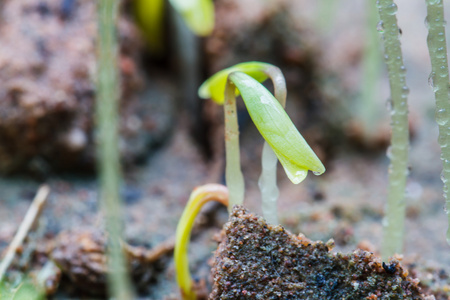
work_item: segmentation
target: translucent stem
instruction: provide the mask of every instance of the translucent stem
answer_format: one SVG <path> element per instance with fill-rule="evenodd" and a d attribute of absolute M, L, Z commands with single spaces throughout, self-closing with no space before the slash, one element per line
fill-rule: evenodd
<path fill-rule="evenodd" d="M 192 280 L 189 269 L 188 252 L 188 248 L 192 229 L 195 219 L 203 205 L 208 202 L 214 200 L 219 202 L 228 207 L 228 191 L 225 186 L 217 184 L 208 184 L 196 188 L 191 194 L 182 216 L 178 224 L 176 232 L 176 241 L 174 255 L 177 282 L 180 288 L 183 300 L 196 300 L 196 294 L 193 288 Z"/>
<path fill-rule="evenodd" d="M 368 138 L 372 138 L 377 128 L 377 122 L 380 118 L 381 111 L 378 105 L 377 100 L 379 96 L 377 85 L 380 77 L 382 63 L 380 47 L 380 38 L 378 32 L 374 30 L 379 21 L 377 9 L 374 2 L 368 1 L 366 2 L 367 26 L 365 42 L 366 42 L 363 55 L 362 68 L 361 98 L 357 105 L 357 111 L 359 115 L 359 119 L 363 125 L 364 133 Z"/>
<path fill-rule="evenodd" d="M 382 256 L 384 260 L 396 253 L 401 253 L 403 249 L 404 223 L 405 215 L 405 191 L 407 175 L 409 142 L 407 97 L 408 91 L 405 80 L 405 68 L 403 62 L 396 15 L 397 11 L 397 7 L 392 0 L 378 0 L 377 5 L 380 16 L 384 42 L 385 57 L 388 68 L 390 85 L 392 106 L 391 110 L 392 126 L 391 148 L 387 151 L 391 161 L 389 168 L 389 182 L 388 197 L 384 227 L 384 235 L 382 245 Z"/>
<path fill-rule="evenodd" d="M 264 143 L 262 155 L 262 172 L 258 182 L 261 193 L 262 203 L 262 209 L 263 215 L 267 222 L 273 224 L 278 224 L 277 201 L 279 194 L 279 190 L 277 186 L 277 164 L 278 160 L 274 152 L 266 141 Z M 269 67 L 264 71 L 273 82 L 275 98 L 279 101 L 283 108 L 285 107 L 287 91 L 286 86 L 285 79 L 280 69 L 276 67 Z"/>
<path fill-rule="evenodd" d="M 277 207 L 277 201 L 279 194 L 279 190 L 277 186 L 277 180 L 276 176 L 277 164 L 278 160 L 274 152 L 268 143 L 264 142 L 262 154 L 262 172 L 258 182 L 259 187 L 261 192 L 262 202 L 262 209 L 263 215 L 267 222 L 273 224 L 278 224 Z"/>
<path fill-rule="evenodd" d="M 98 132 L 98 167 L 101 190 L 101 200 L 105 221 L 105 226 L 108 233 L 108 287 L 110 295 L 116 299 L 133 299 L 130 282 L 126 270 L 126 264 L 120 243 L 122 233 L 121 202 L 119 195 L 119 187 L 121 179 L 120 170 L 120 160 L 118 146 L 118 121 L 119 84 L 117 63 L 118 59 L 117 54 L 118 49 L 116 35 L 116 24 L 118 13 L 118 0 L 99 0 L 98 5 L 99 31 L 98 54 L 98 77 L 96 111 L 96 120 Z"/>
<path fill-rule="evenodd" d="M 235 94 L 235 86 L 228 78 L 225 90 L 224 112 L 225 116 L 225 136 L 226 158 L 226 181 L 229 192 L 229 202 L 228 209 L 230 213 L 233 206 L 243 204 L 245 184 L 240 164 L 239 132 L 237 118 L 237 112 Z"/>
<path fill-rule="evenodd" d="M 432 68 L 432 72 L 430 75 L 430 83 L 432 84 L 435 95 L 436 103 L 436 112 L 435 116 L 439 127 L 439 142 L 441 149 L 441 158 L 443 162 L 443 170 L 441 178 L 444 184 L 444 195 L 446 202 L 446 211 L 450 225 L 450 198 L 448 185 L 450 178 L 450 129 L 449 125 L 450 115 L 449 79 L 448 62 L 445 30 L 444 9 L 442 0 L 427 0 L 427 17 L 426 22 L 429 32 L 427 39 Z M 447 241 L 450 245 L 450 227 L 447 231 Z"/>

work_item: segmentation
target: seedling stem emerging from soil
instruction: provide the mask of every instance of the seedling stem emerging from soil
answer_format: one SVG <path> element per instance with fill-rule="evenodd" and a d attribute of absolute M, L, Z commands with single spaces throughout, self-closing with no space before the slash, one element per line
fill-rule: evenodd
<path fill-rule="evenodd" d="M 176 276 L 177 282 L 181 290 L 183 300 L 196 300 L 196 295 L 193 286 L 192 279 L 189 271 L 188 248 L 190 237 L 195 218 L 204 204 L 210 201 L 214 200 L 219 202 L 228 207 L 228 191 L 225 186 L 218 184 L 208 184 L 195 188 L 191 194 L 182 216 L 178 224 L 176 234 L 176 242 L 174 254 L 174 258 L 176 271 Z"/>

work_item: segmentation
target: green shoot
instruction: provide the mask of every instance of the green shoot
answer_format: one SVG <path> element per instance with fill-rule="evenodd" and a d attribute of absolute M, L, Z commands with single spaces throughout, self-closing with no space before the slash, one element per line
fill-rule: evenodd
<path fill-rule="evenodd" d="M 286 101 L 286 85 L 284 77 L 280 69 L 270 64 L 258 62 L 245 62 L 223 70 L 217 73 L 207 80 L 199 89 L 199 96 L 203 98 L 212 98 L 217 104 L 223 104 L 224 100 L 224 94 L 228 75 L 234 71 L 241 71 L 251 76 L 261 82 L 269 78 L 273 81 L 275 97 L 284 108 Z M 265 142 L 263 147 L 262 158 L 262 172 L 258 182 L 261 193 L 263 215 L 268 222 L 274 224 L 278 224 L 277 209 L 277 201 L 279 193 L 276 180 L 276 168 L 278 160 L 275 154 L 269 145 Z M 227 178 L 227 184 L 231 187 L 232 193 L 238 195 L 233 199 L 243 199 L 244 191 L 244 183 L 239 161 L 233 161 L 239 158 L 239 145 L 235 139 L 234 143 L 227 143 L 227 171 L 230 175 Z M 233 114 L 224 114 L 229 119 L 235 117 Z M 229 120 L 228 124 L 238 124 Z M 239 89 L 235 92 L 239 95 Z M 231 130 L 239 130 L 237 128 Z"/>
<path fill-rule="evenodd" d="M 208 184 L 195 188 L 191 194 L 182 216 L 178 224 L 176 232 L 176 239 L 174 255 L 177 282 L 180 288 L 183 300 L 195 300 L 196 296 L 191 276 L 189 271 L 188 248 L 191 232 L 195 218 L 205 203 L 214 200 L 219 202 L 228 207 L 228 191 L 225 186 L 218 184 Z"/>
<path fill-rule="evenodd" d="M 383 242 L 382 249 L 382 257 L 384 261 L 396 253 L 401 253 L 403 249 L 403 242 L 405 215 L 405 191 L 408 168 L 409 135 L 407 98 L 408 90 L 405 79 L 406 70 L 404 66 L 403 61 L 396 16 L 397 8 L 396 4 L 391 0 L 378 0 L 377 5 L 380 16 L 379 31 L 383 33 L 386 63 L 388 67 L 391 95 L 392 107 L 391 111 L 392 123 L 392 131 L 391 146 L 388 152 L 391 162 L 389 169 L 389 183 L 387 207 L 386 211 Z"/>
<path fill-rule="evenodd" d="M 427 5 L 427 25 L 429 32 L 427 40 L 430 58 L 431 58 L 432 70 L 430 77 L 436 101 L 436 113 L 435 117 L 439 127 L 439 142 L 441 149 L 441 158 L 443 162 L 443 169 L 441 178 L 444 184 L 444 196 L 446 200 L 446 211 L 450 225 L 450 197 L 448 185 L 450 181 L 450 151 L 449 147 L 450 141 L 450 131 L 449 122 L 450 118 L 449 85 L 449 76 L 444 14 L 443 4 L 442 0 L 426 1 Z M 447 241 L 450 245 L 450 226 L 447 232 Z"/>
<path fill-rule="evenodd" d="M 98 132 L 98 168 L 101 190 L 101 202 L 105 220 L 105 226 L 108 233 L 108 286 L 110 295 L 117 299 L 132 299 L 131 285 L 126 270 L 126 264 L 120 243 L 122 230 L 121 207 L 121 200 L 119 195 L 120 175 L 120 158 L 118 146 L 118 130 L 119 86 L 118 63 L 117 50 L 116 24 L 118 13 L 119 0 L 100 0 L 98 4 L 99 31 L 98 54 L 98 74 L 96 108 L 96 124 Z"/>
<path fill-rule="evenodd" d="M 253 77 L 261 82 L 270 77 L 273 83 L 275 91 L 275 96 L 282 106 L 285 107 L 286 97 L 286 85 L 284 77 L 280 69 L 270 64 L 258 62 L 246 62 L 231 67 L 218 72 L 203 83 L 199 90 L 199 96 L 202 98 L 212 98 L 217 104 L 224 104 L 225 90 L 228 75 L 234 71 L 241 71 Z M 262 173 L 258 183 L 261 191 L 262 199 L 262 206 L 263 214 L 267 221 L 273 224 L 278 224 L 277 213 L 277 208 L 276 204 L 279 193 L 276 181 L 276 165 L 278 160 L 275 154 L 268 144 L 265 141 L 262 156 Z M 230 188 L 233 195 L 237 195 L 232 199 L 239 199 L 234 202 L 242 203 L 244 195 L 244 182 L 242 173 L 240 169 L 239 140 L 235 139 L 226 144 L 227 150 L 227 183 Z M 237 121 L 232 120 L 237 116 L 231 112 L 225 114 L 225 124 L 236 125 L 236 128 L 231 128 L 231 132 L 238 132 Z M 239 94 L 238 89 L 235 93 Z M 233 106 L 228 107 L 233 109 Z"/>
<path fill-rule="evenodd" d="M 230 194 L 230 203 L 229 210 L 236 204 L 242 204 L 244 196 L 244 184 L 241 169 L 240 171 L 239 133 L 237 124 L 235 96 L 240 93 L 252 119 L 262 136 L 270 146 L 283 166 L 288 177 L 295 184 L 299 183 L 307 176 L 307 171 L 311 170 L 317 174 L 323 173 L 325 168 L 295 127 L 284 110 L 282 104 L 262 85 L 257 81 L 263 81 L 269 77 L 271 73 L 268 69 L 275 70 L 273 65 L 256 62 L 250 62 L 237 65 L 219 72 L 207 80 L 199 89 L 199 95 L 203 98 L 211 98 L 218 103 L 225 103 L 225 133 L 227 166 L 226 167 L 226 179 Z M 277 94 L 277 83 L 281 82 L 281 76 L 272 77 Z M 285 100 L 285 91 L 278 93 L 283 95 L 278 97 Z M 225 97 L 220 93 L 224 91 Z"/>

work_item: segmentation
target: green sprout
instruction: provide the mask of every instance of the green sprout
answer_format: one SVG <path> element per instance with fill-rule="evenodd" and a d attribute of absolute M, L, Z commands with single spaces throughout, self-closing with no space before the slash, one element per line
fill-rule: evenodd
<path fill-rule="evenodd" d="M 393 0 L 377 0 L 377 6 L 380 17 L 379 29 L 383 36 L 386 63 L 388 68 L 391 96 L 392 107 L 391 112 L 392 127 L 391 146 L 388 153 L 390 159 L 389 174 L 389 185 L 385 219 L 383 231 L 383 239 L 381 252 L 383 260 L 387 260 L 388 258 L 396 253 L 402 253 L 403 247 L 404 228 L 406 207 L 405 196 L 406 183 L 408 174 L 409 129 L 408 124 L 408 114 L 407 97 L 409 90 L 406 84 L 406 69 L 403 63 L 403 59 L 396 16 L 397 7 Z"/>
<path fill-rule="evenodd" d="M 304 180 L 309 169 L 317 175 L 322 174 L 325 170 L 323 165 L 298 131 L 283 108 L 286 96 L 284 78 L 279 68 L 266 63 L 256 62 L 249 62 L 239 64 L 219 72 L 203 83 L 199 90 L 199 97 L 204 98 L 210 98 L 219 104 L 224 103 L 225 120 L 226 166 L 226 181 L 230 192 L 229 211 L 234 205 L 243 203 L 244 195 L 244 181 L 240 166 L 239 139 L 239 133 L 237 121 L 235 96 L 240 94 L 255 125 L 282 165 L 289 179 L 296 185 Z M 270 77 L 272 79 L 278 100 L 260 83 Z M 276 215 L 276 202 L 266 205 L 272 207 L 272 214 Z M 271 172 L 275 173 L 277 168 L 269 168 Z"/>
<path fill-rule="evenodd" d="M 316 174 L 322 174 L 326 169 L 295 127 L 283 108 L 286 100 L 286 86 L 284 78 L 279 68 L 269 64 L 257 62 L 249 62 L 236 65 L 217 73 L 207 80 L 199 89 L 199 95 L 203 98 L 211 98 L 219 104 L 224 104 L 225 116 L 226 170 L 226 178 L 228 189 L 224 185 L 210 184 L 196 188 L 192 193 L 177 227 L 175 252 L 174 256 L 177 280 L 183 300 L 195 300 L 196 296 L 190 273 L 187 253 L 190 236 L 195 217 L 206 202 L 215 200 L 227 206 L 229 210 L 235 205 L 243 203 L 244 195 L 244 179 L 240 168 L 239 135 L 237 120 L 235 95 L 240 94 L 246 106 L 253 121 L 266 142 L 263 151 L 263 171 L 259 183 L 262 193 L 264 217 L 270 221 L 276 220 L 276 199 L 278 195 L 278 189 L 276 185 L 276 163 L 278 158 L 290 180 L 295 184 L 300 183 L 306 176 L 309 169 Z M 271 77 L 275 91 L 275 98 L 259 81 L 263 81 Z"/>
<path fill-rule="evenodd" d="M 228 207 L 228 191 L 225 186 L 218 184 L 208 184 L 195 188 L 191 194 L 188 202 L 178 224 L 176 232 L 176 241 L 174 255 L 177 282 L 180 287 L 183 300 L 195 300 L 196 296 L 192 279 L 189 271 L 188 252 L 188 248 L 191 232 L 195 218 L 204 204 L 210 201 L 214 200 L 219 202 Z"/>
<path fill-rule="evenodd" d="M 444 12 L 444 2 L 441 0 L 435 1 L 426 1 L 427 5 L 427 14 L 426 23 L 428 30 L 428 34 L 427 41 L 432 69 L 430 76 L 430 82 L 432 84 L 436 102 L 436 111 L 435 116 L 439 129 L 439 136 L 438 140 L 441 150 L 441 159 L 443 162 L 443 169 L 441 174 L 441 178 L 444 184 L 444 193 L 447 217 L 449 226 L 446 235 L 447 243 L 450 243 L 450 194 L 449 190 L 450 176 L 450 129 L 449 125 L 450 115 L 449 90 L 448 88 L 449 82 L 449 76 L 446 38 Z"/>

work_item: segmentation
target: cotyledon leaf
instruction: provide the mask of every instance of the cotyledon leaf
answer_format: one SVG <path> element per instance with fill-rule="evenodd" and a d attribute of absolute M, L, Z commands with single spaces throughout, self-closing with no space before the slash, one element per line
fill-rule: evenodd
<path fill-rule="evenodd" d="M 229 78 L 235 85 L 239 91 L 253 121 L 261 134 L 274 151 L 281 163 L 289 179 L 295 184 L 299 183 L 306 177 L 308 169 L 312 171 L 316 174 L 322 174 L 326 169 L 316 155 L 298 131 L 283 108 L 271 93 L 262 85 L 257 80 L 246 74 L 240 71 L 229 73 Z"/>
<path fill-rule="evenodd" d="M 271 64 L 253 61 L 254 62 L 249 62 L 241 63 L 220 71 L 215 74 L 205 81 L 200 87 L 198 93 L 199 97 L 204 99 L 208 99 L 210 98 L 214 101 L 219 104 L 223 104 L 224 100 L 224 94 L 226 83 L 228 76 L 231 72 L 239 71 L 244 73 L 252 77 L 256 80 L 260 82 L 265 81 L 268 77 L 264 72 L 264 70 L 270 67 L 274 67 Z M 240 91 L 236 90 L 236 95 L 238 95 Z"/>

